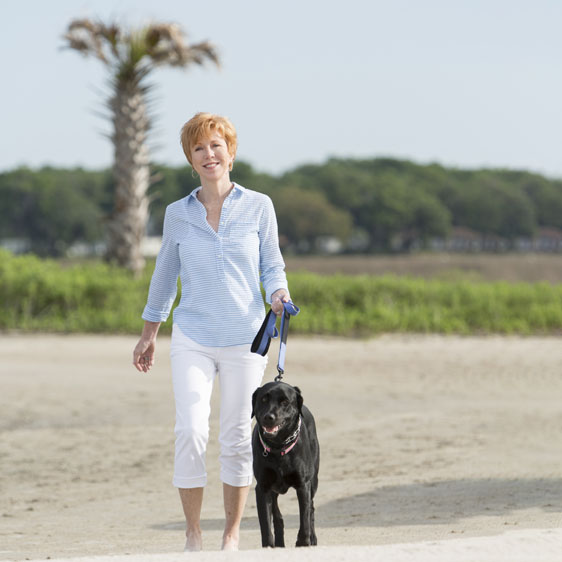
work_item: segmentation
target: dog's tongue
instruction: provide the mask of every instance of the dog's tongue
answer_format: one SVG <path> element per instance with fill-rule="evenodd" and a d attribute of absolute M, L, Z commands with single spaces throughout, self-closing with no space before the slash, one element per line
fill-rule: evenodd
<path fill-rule="evenodd" d="M 269 434 L 274 434 L 278 432 L 280 428 L 280 427 L 278 424 L 277 426 L 271 427 L 263 427 L 264 431 Z"/>

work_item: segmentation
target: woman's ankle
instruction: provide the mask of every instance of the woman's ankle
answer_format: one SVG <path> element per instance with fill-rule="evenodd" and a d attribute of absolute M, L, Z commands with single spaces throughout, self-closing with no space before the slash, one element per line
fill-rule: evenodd
<path fill-rule="evenodd" d="M 237 551 L 239 547 L 239 533 L 226 533 L 223 535 L 222 550 L 229 551 L 227 550 L 233 551 Z"/>
<path fill-rule="evenodd" d="M 202 534 L 200 529 L 187 529 L 186 532 L 186 543 L 184 551 L 191 551 L 193 552 L 202 550 Z"/>

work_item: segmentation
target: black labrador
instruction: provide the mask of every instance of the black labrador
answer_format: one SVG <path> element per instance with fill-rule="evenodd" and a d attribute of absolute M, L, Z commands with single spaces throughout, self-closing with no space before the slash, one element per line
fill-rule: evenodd
<path fill-rule="evenodd" d="M 296 546 L 312 546 L 317 544 L 314 522 L 314 505 L 313 501 L 318 485 L 319 459 L 319 446 L 314 419 L 308 408 L 304 406 L 300 389 L 279 381 L 266 384 L 255 391 L 252 398 L 253 412 L 257 422 L 254 428 L 252 441 L 253 457 L 253 469 L 256 480 L 256 500 L 263 547 L 284 547 L 284 526 L 282 516 L 278 506 L 278 496 L 287 492 L 290 487 L 296 488 L 300 514 L 300 526 L 297 538 Z M 275 537 L 273 537 L 272 522 Z"/>

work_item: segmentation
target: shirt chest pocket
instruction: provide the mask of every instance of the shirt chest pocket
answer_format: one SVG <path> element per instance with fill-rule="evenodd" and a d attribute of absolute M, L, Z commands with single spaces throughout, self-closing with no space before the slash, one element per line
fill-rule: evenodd
<path fill-rule="evenodd" d="M 230 225 L 227 240 L 228 245 L 233 249 L 242 249 L 242 248 L 250 250 L 259 246 L 259 241 L 257 225 L 249 222 L 236 222 Z"/>
<path fill-rule="evenodd" d="M 256 224 L 249 222 L 236 222 L 231 224 L 228 233 L 228 243 L 235 245 L 243 245 L 250 244 L 258 240 L 258 230 Z"/>

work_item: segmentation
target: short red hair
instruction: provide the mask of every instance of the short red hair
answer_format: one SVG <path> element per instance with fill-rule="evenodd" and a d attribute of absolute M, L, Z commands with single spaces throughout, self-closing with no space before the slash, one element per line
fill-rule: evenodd
<path fill-rule="evenodd" d="M 210 113 L 199 112 L 183 125 L 181 132 L 180 139 L 182 147 L 188 161 L 192 166 L 191 155 L 191 151 L 194 145 L 202 139 L 210 137 L 214 132 L 218 132 L 225 140 L 230 155 L 234 158 L 236 154 L 237 146 L 237 135 L 233 124 L 228 118 Z"/>

